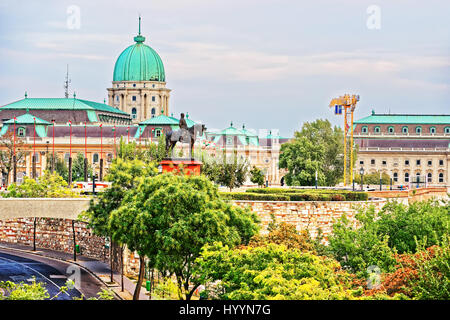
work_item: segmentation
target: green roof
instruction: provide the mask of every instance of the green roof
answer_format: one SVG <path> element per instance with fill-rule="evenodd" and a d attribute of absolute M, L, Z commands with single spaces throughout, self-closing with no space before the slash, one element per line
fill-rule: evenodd
<path fill-rule="evenodd" d="M 234 127 L 233 128 L 233 124 L 231 121 L 230 127 L 227 128 L 217 133 L 213 133 L 213 134 L 224 135 L 245 135 L 245 133 L 238 129 Z"/>
<path fill-rule="evenodd" d="M 240 131 L 246 135 L 250 137 L 257 137 L 258 135 L 249 131 L 246 128 L 245 130 L 245 125 L 243 125 L 241 130 Z"/>
<path fill-rule="evenodd" d="M 157 52 L 147 45 L 143 43 L 145 41 L 145 37 L 140 34 L 140 23 L 139 21 L 139 32 L 138 36 L 134 37 L 135 44 L 129 46 L 120 54 L 115 64 L 113 77 L 113 81 L 165 81 L 165 73 L 163 64 Z"/>
<path fill-rule="evenodd" d="M 354 124 L 450 124 L 450 115 L 419 115 L 397 114 L 375 114 L 374 112 L 369 116 L 365 117 L 354 122 Z"/>
<path fill-rule="evenodd" d="M 41 110 L 91 110 L 108 112 L 113 113 L 118 113 L 124 115 L 128 115 L 128 113 L 118 109 L 105 104 L 91 101 L 73 98 L 25 98 L 0 107 L 0 110 L 11 109 L 18 109 Z"/>
<path fill-rule="evenodd" d="M 18 124 L 25 125 L 29 124 L 44 125 L 51 125 L 51 123 L 46 121 L 31 114 L 27 113 L 17 117 L 15 123 Z M 4 124 L 14 124 L 14 118 L 4 122 Z"/>
<path fill-rule="evenodd" d="M 175 118 L 167 116 L 163 114 L 159 115 L 159 116 L 151 118 L 139 123 L 139 125 L 178 125 L 179 123 Z"/>

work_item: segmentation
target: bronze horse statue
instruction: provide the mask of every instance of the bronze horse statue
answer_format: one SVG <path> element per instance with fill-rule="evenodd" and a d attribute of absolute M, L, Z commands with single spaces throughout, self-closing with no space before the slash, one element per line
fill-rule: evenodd
<path fill-rule="evenodd" d="M 190 153 L 189 155 L 191 159 L 193 156 L 193 149 L 195 141 L 197 134 L 201 137 L 206 130 L 205 124 L 196 124 L 185 130 L 172 130 L 166 133 L 165 141 L 166 143 L 166 155 L 169 155 L 169 152 L 173 153 L 173 149 L 177 142 L 182 142 L 186 143 L 186 142 L 190 143 Z"/>

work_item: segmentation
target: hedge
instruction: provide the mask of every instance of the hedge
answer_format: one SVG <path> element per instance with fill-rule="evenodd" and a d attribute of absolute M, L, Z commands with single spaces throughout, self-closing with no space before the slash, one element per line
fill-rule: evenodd
<path fill-rule="evenodd" d="M 223 198 L 233 200 L 245 200 L 266 201 L 289 201 L 290 197 L 286 195 L 278 194 L 262 194 L 258 193 L 240 192 L 220 192 L 220 194 Z"/>
<path fill-rule="evenodd" d="M 366 201 L 368 198 L 368 194 L 364 192 L 355 192 L 348 190 L 319 189 L 295 189 L 273 188 L 248 188 L 245 193 L 257 194 L 266 195 L 284 195 L 288 196 L 290 201 Z"/>

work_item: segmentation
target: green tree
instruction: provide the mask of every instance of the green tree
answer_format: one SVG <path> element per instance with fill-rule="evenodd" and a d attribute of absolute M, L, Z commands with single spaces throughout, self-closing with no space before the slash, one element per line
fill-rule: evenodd
<path fill-rule="evenodd" d="M 157 170 L 154 163 L 150 162 L 147 163 L 141 160 L 125 160 L 119 157 L 114 160 L 104 180 L 112 182 L 111 186 L 101 193 L 96 199 L 92 199 L 88 210 L 79 218 L 88 221 L 88 225 L 92 228 L 95 234 L 103 236 L 110 236 L 116 242 L 122 244 L 126 244 L 130 250 L 134 251 L 138 247 L 140 239 L 145 239 L 142 235 L 142 233 L 138 234 L 128 233 L 127 230 L 115 225 L 113 229 L 110 228 L 110 217 L 113 211 L 117 209 L 122 205 L 122 201 L 129 192 L 138 187 L 141 177 L 150 177 L 157 174 Z M 144 254 L 140 258 L 140 265 L 139 282 L 133 295 L 133 299 L 138 299 L 143 278 L 144 260 Z"/>
<path fill-rule="evenodd" d="M 202 168 L 202 172 L 211 180 L 216 183 L 228 187 L 231 192 L 233 188 L 237 188 L 243 185 L 247 178 L 249 170 L 249 165 L 247 159 L 239 159 L 237 155 L 237 151 L 234 151 L 232 157 L 227 157 L 224 151 L 221 157 L 217 159 L 204 161 L 204 164 Z"/>
<path fill-rule="evenodd" d="M 77 155 L 72 165 L 72 181 L 84 181 L 84 158 L 85 160 L 84 154 L 80 153 L 77 153 Z M 87 167 L 87 171 L 88 177 L 92 177 L 92 167 L 93 166 L 88 163 Z"/>
<path fill-rule="evenodd" d="M 255 166 L 254 165 L 250 171 L 251 179 L 250 177 L 251 182 L 252 182 L 260 186 L 264 185 L 264 175 L 261 170 Z"/>
<path fill-rule="evenodd" d="M 344 147 L 343 138 L 343 131 L 338 126 L 333 128 L 328 120 L 323 120 L 319 119 L 311 123 L 307 122 L 302 126 L 301 130 L 296 132 L 293 141 L 286 143 L 281 146 L 279 167 L 289 170 L 285 177 L 287 185 L 296 185 L 311 186 L 315 184 L 315 173 L 318 172 L 318 184 L 321 185 L 331 186 L 335 185 L 342 179 L 344 162 L 342 156 Z M 354 163 L 356 160 L 356 148 L 354 151 Z"/>
<path fill-rule="evenodd" d="M 5 180 L 5 184 L 8 184 L 9 177 L 14 168 L 14 163 L 13 159 L 14 151 L 14 135 L 12 132 L 8 132 L 1 136 L 0 137 L 0 172 Z M 16 160 L 17 165 L 21 165 L 24 159 L 27 152 L 23 152 L 24 146 L 24 142 L 21 138 L 17 137 L 15 138 Z"/>
<path fill-rule="evenodd" d="M 346 283 L 345 273 L 341 271 L 338 263 L 332 259 L 324 257 L 319 257 L 295 248 L 288 249 L 283 245 L 278 245 L 271 243 L 264 246 L 236 248 L 232 249 L 217 242 L 212 246 L 206 246 L 197 261 L 200 267 L 198 272 L 202 275 L 204 283 L 219 281 L 218 287 L 215 293 L 219 299 L 243 300 L 305 300 L 318 299 L 322 300 L 335 299 L 348 299 L 352 298 L 351 291 L 346 289 L 342 283 Z"/>
<path fill-rule="evenodd" d="M 140 256 L 146 255 L 150 261 L 150 266 L 155 268 L 166 274 L 172 274 L 176 276 L 180 299 L 190 299 L 194 291 L 200 284 L 198 278 L 193 276 L 193 271 L 196 267 L 195 260 L 200 254 L 202 246 L 218 240 L 230 245 L 245 243 L 258 231 L 256 215 L 221 200 L 216 186 L 204 176 L 188 176 L 165 173 L 152 178 L 148 177 L 143 177 L 138 187 L 127 194 L 121 206 L 111 214 L 110 227 L 113 232 L 113 237 L 127 244 L 131 250 L 136 250 Z"/>
<path fill-rule="evenodd" d="M 65 161 L 61 158 L 57 156 L 55 156 L 55 170 L 53 170 L 65 180 L 67 181 L 68 179 L 68 167 Z M 51 171 L 52 167 L 53 155 L 48 155 L 49 159 L 47 162 L 46 166 L 46 170 Z"/>
<path fill-rule="evenodd" d="M 19 185 L 12 184 L 8 187 L 7 192 L 2 194 L 3 197 L 12 198 L 58 198 L 81 197 L 80 193 L 69 188 L 67 182 L 60 176 L 56 172 L 52 174 L 50 171 L 46 170 L 43 175 L 36 180 L 25 176 L 23 183 Z"/>
<path fill-rule="evenodd" d="M 363 183 L 366 185 L 379 185 L 380 181 L 380 173 L 381 172 L 377 171 L 376 172 L 365 174 L 363 176 Z M 387 173 L 383 172 L 381 174 L 382 184 L 385 185 L 389 185 L 390 183 L 390 177 Z M 356 183 L 361 183 L 361 176 L 358 172 L 358 174 L 356 174 L 354 178 Z"/>

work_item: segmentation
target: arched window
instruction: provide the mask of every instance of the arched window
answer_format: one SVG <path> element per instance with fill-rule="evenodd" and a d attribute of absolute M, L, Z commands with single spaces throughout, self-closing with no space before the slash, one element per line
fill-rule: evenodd
<path fill-rule="evenodd" d="M 417 134 L 421 134 L 422 132 L 422 127 L 421 126 L 417 126 L 415 130 Z"/>
<path fill-rule="evenodd" d="M 136 108 L 132 108 L 132 118 L 135 119 L 136 119 L 137 113 L 137 109 Z"/>
<path fill-rule="evenodd" d="M 407 171 L 404 176 L 404 180 L 405 182 L 409 182 L 409 174 Z"/>
<path fill-rule="evenodd" d="M 450 134 L 450 127 L 445 127 L 444 131 L 446 135 L 447 134 Z"/>
<path fill-rule="evenodd" d="M 408 134 L 408 127 L 407 126 L 403 126 L 402 129 L 402 133 L 404 134 Z"/>
<path fill-rule="evenodd" d="M 388 133 L 393 134 L 394 132 L 394 127 L 393 126 L 389 126 L 388 129 Z"/>
<path fill-rule="evenodd" d="M 379 126 L 375 126 L 377 127 L 374 127 L 374 132 L 376 133 L 380 133 L 381 131 L 380 127 Z"/>
<path fill-rule="evenodd" d="M 156 108 L 152 108 L 151 111 L 151 116 L 152 118 L 155 117 L 156 110 L 154 109 Z"/>
<path fill-rule="evenodd" d="M 395 172 L 393 174 L 393 179 L 396 183 L 398 180 L 398 174 L 399 173 Z"/>
<path fill-rule="evenodd" d="M 435 134 L 436 132 L 436 128 L 433 126 L 434 127 L 430 127 L 430 132 L 431 134 Z"/>
<path fill-rule="evenodd" d="M 428 173 L 427 176 L 427 182 L 430 183 L 432 182 L 432 173 Z"/>
<path fill-rule="evenodd" d="M 17 136 L 20 137 L 25 137 L 26 135 L 26 129 L 23 127 L 21 127 L 17 129 Z"/>
<path fill-rule="evenodd" d="M 415 182 L 418 182 L 416 183 L 420 182 L 420 172 L 416 172 L 416 177 Z"/>
<path fill-rule="evenodd" d="M 439 173 L 439 183 L 443 183 L 444 181 L 444 175 L 441 171 L 441 173 Z"/>
<path fill-rule="evenodd" d="M 367 133 L 368 131 L 368 127 L 367 126 L 363 126 L 361 130 L 362 133 Z"/>

